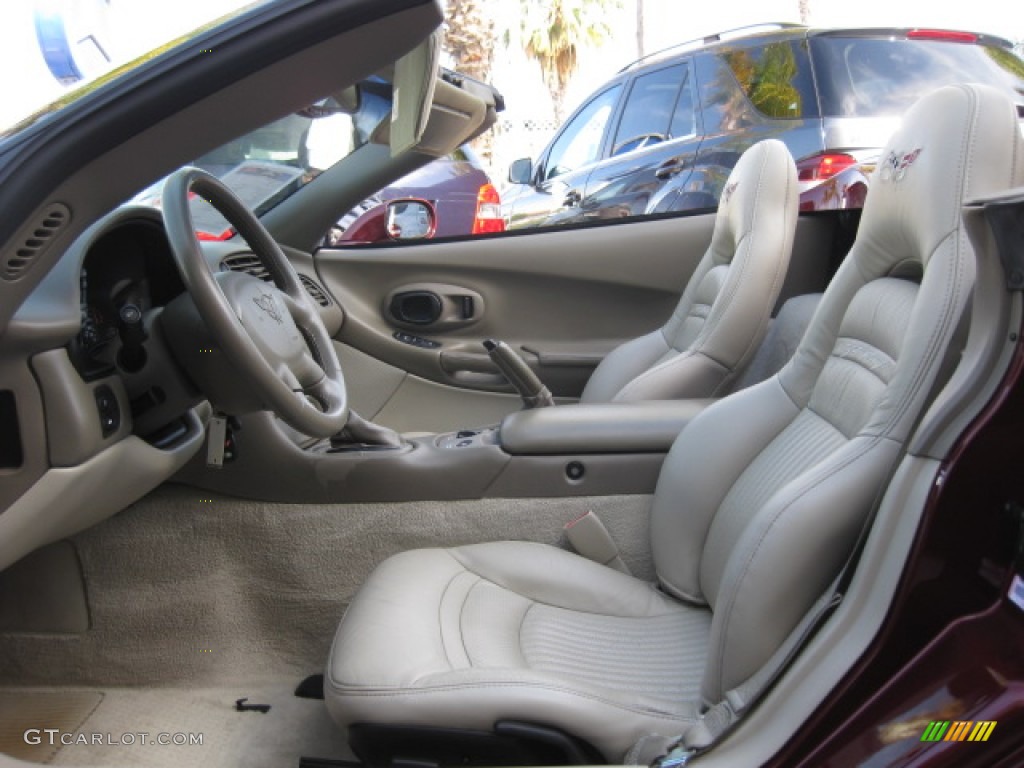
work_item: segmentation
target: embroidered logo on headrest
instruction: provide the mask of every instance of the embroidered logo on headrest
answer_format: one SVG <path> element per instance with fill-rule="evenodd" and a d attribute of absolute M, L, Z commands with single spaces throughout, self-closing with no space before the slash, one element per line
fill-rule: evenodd
<path fill-rule="evenodd" d="M 911 151 L 901 153 L 894 151 L 890 152 L 881 165 L 880 172 L 880 179 L 884 182 L 892 180 L 897 183 L 903 179 L 911 165 L 915 162 L 922 152 L 922 148 L 918 148 Z"/>
<path fill-rule="evenodd" d="M 727 185 L 724 189 L 722 195 L 722 203 L 728 203 L 732 196 L 738 186 L 739 182 L 738 181 Z"/>

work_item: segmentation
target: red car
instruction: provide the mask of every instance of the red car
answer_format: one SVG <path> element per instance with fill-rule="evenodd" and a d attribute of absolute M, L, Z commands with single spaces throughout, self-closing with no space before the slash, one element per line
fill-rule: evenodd
<path fill-rule="evenodd" d="M 505 231 L 500 209 L 500 198 L 474 151 L 468 146 L 462 146 L 446 158 L 440 158 L 396 181 L 346 214 L 328 234 L 328 244 L 337 246 L 384 242 L 393 240 L 487 234 Z M 413 208 L 426 219 L 425 225 L 417 230 L 418 234 L 394 231 L 388 227 L 388 212 L 400 201 L 404 208 Z M 403 210 L 403 215 L 410 217 L 412 213 Z"/>

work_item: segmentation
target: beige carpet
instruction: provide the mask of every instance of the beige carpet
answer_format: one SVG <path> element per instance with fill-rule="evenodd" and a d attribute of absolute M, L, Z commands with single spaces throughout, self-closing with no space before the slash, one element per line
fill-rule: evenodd
<path fill-rule="evenodd" d="M 26 689 L 0 689 L 0 753 L 16 758 L 37 763 L 50 763 L 61 749 L 60 739 L 42 731 L 46 729 L 57 729 L 63 733 L 76 732 L 88 720 L 103 700 L 103 694 L 93 691 L 49 691 Z"/>
<path fill-rule="evenodd" d="M 279 768 L 297 766 L 300 756 L 353 760 L 341 732 L 330 721 L 322 701 L 295 698 L 291 682 L 256 687 L 176 689 L 108 689 L 104 691 L 0 691 L 0 713 L 3 733 L 20 729 L 13 740 L 5 740 L 1 752 L 34 762 L 68 766 L 131 766 L 141 768 Z M 23 742 L 24 728 L 57 728 L 69 744 L 58 748 L 45 746 L 26 748 Z M 235 711 L 235 700 L 246 696 L 250 703 L 271 705 L 269 713 Z M 17 702 L 10 720 L 4 707 Z M 20 709 L 36 714 L 20 714 Z"/>
<path fill-rule="evenodd" d="M 246 768 L 296 766 L 299 756 L 350 759 L 343 733 L 330 722 L 322 701 L 294 698 L 294 686 L 307 675 L 322 671 L 334 632 L 349 600 L 375 566 L 391 554 L 410 548 L 517 538 L 562 544 L 562 525 L 592 508 L 604 521 L 636 574 L 652 577 L 648 537 L 649 496 L 349 505 L 267 504 L 217 496 L 180 486 L 165 486 L 112 519 L 74 538 L 88 601 L 89 630 L 78 634 L 0 631 L 0 718 L 9 728 L 0 753 L 57 765 Z M 25 753 L 23 731 L 32 726 L 87 736 L 59 749 L 43 744 Z M 202 745 L 123 744 L 122 734 L 202 734 Z M 268 714 L 233 711 L 236 698 L 273 707 Z M 42 565 L 32 577 L 49 578 Z"/>
<path fill-rule="evenodd" d="M 651 576 L 648 536 L 649 496 L 349 505 L 295 505 L 259 503 L 212 495 L 182 486 L 166 486 L 117 516 L 75 538 L 89 603 L 90 629 L 82 634 L 0 633 L 0 685 L 73 686 L 105 689 L 116 686 L 169 687 L 258 685 L 266 681 L 297 680 L 322 670 L 336 628 L 347 604 L 374 566 L 393 553 L 414 547 L 442 546 L 501 539 L 528 539 L 557 543 L 562 539 L 562 524 L 594 508 L 619 542 L 625 558 L 639 575 Z"/>

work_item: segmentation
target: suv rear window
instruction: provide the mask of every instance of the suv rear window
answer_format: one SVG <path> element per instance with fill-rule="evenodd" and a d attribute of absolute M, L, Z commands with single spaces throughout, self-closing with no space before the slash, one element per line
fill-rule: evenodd
<path fill-rule="evenodd" d="M 924 93 L 947 84 L 970 82 L 986 83 L 1009 90 L 1019 104 L 1024 100 L 1024 63 L 1009 51 L 985 45 L 934 41 L 821 36 L 811 38 L 811 49 L 816 71 L 823 115 L 833 117 L 867 117 L 900 115 Z"/>
<path fill-rule="evenodd" d="M 733 50 L 722 55 L 747 98 L 762 115 L 772 118 L 808 118 L 817 116 L 817 105 L 814 96 L 813 77 L 804 42 L 783 41 Z"/>

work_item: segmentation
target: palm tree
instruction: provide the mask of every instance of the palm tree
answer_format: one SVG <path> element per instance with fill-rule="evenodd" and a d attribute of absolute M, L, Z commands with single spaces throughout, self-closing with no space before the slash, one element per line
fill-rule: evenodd
<path fill-rule="evenodd" d="M 810 9 L 810 0 L 798 0 L 798 5 L 800 20 L 801 24 L 809 25 L 811 12 Z"/>
<path fill-rule="evenodd" d="M 611 29 L 603 18 L 611 8 L 621 7 L 621 0 L 521 0 L 521 25 L 523 49 L 526 55 L 539 63 L 554 106 L 556 120 L 561 123 L 563 119 L 563 100 L 568 83 L 578 67 L 578 55 L 580 48 L 588 45 L 599 46 L 610 37 Z"/>
<path fill-rule="evenodd" d="M 645 0 L 636 0 L 636 27 L 637 49 L 637 59 L 645 57 Z"/>
<path fill-rule="evenodd" d="M 493 52 L 496 36 L 494 19 L 488 11 L 489 5 L 487 0 L 448 0 L 443 43 L 444 49 L 451 55 L 456 71 L 487 83 L 490 79 L 494 56 Z"/>
<path fill-rule="evenodd" d="M 449 0 L 443 34 L 443 48 L 451 57 L 454 68 L 460 73 L 486 83 L 490 83 L 496 38 L 495 23 L 488 0 Z M 473 146 L 480 154 L 488 167 L 493 161 L 493 135 L 489 130 L 472 142 Z"/>

